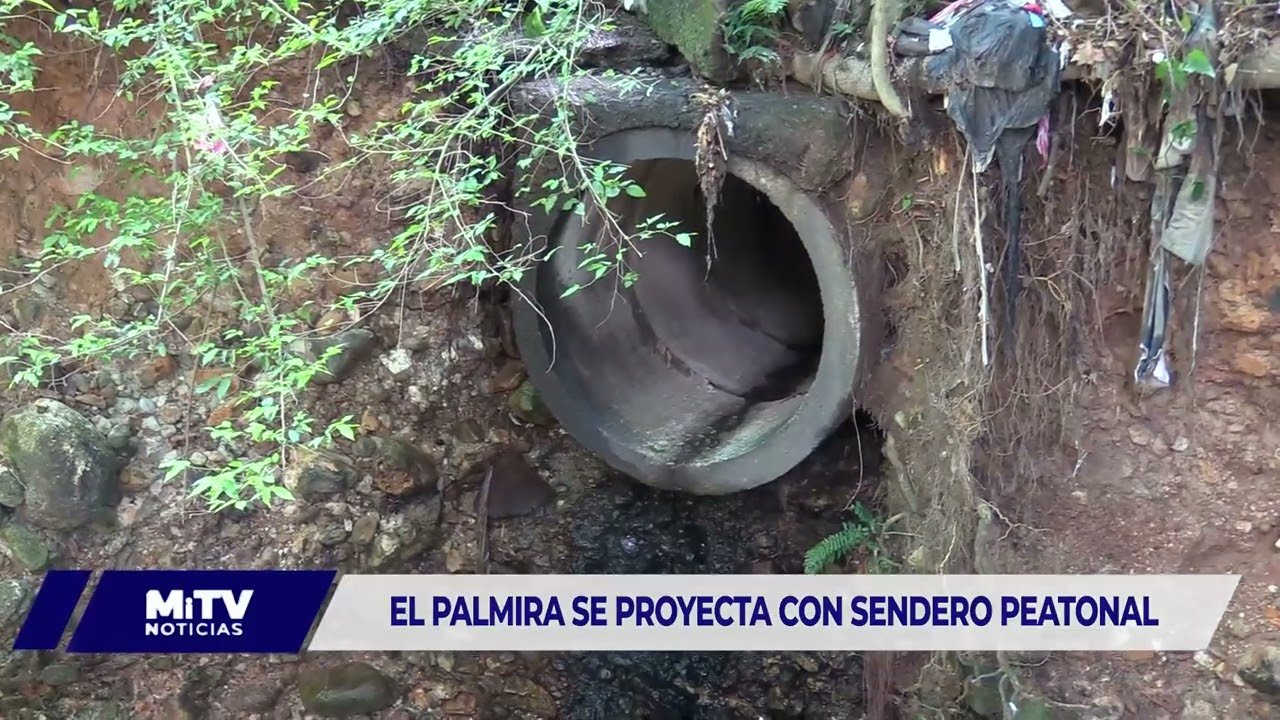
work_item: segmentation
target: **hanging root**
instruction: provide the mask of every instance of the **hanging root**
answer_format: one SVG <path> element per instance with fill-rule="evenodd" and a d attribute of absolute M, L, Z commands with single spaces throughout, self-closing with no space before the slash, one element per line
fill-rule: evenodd
<path fill-rule="evenodd" d="M 871 57 L 870 55 L 872 81 L 881 103 L 893 116 L 906 119 L 910 114 L 892 84 L 888 67 L 888 36 L 890 27 L 896 20 L 901 8 L 901 0 L 873 0 L 870 29 Z"/>

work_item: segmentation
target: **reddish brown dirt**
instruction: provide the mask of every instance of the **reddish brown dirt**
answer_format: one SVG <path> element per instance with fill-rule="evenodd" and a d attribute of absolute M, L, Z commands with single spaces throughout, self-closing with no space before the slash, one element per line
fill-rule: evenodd
<path fill-rule="evenodd" d="M 1111 317 L 1085 360 L 1094 382 L 1082 388 L 1075 411 L 1077 444 L 1060 476 L 1043 478 L 1006 509 L 1016 523 L 1000 556 L 1010 572 L 1131 573 L 1237 573 L 1242 581 L 1206 656 L 1177 653 L 1103 657 L 1082 654 L 1054 657 L 1034 672 L 1067 702 L 1092 706 L 1099 697 L 1115 698 L 1137 718 L 1274 718 L 1276 706 L 1242 688 L 1234 676 L 1237 659 L 1247 646 L 1274 644 L 1280 635 L 1280 499 L 1275 490 L 1280 464 L 1280 274 L 1280 207 L 1273 202 L 1280 190 L 1280 132 L 1271 124 L 1247 139 L 1243 154 L 1227 147 L 1218 201 L 1219 233 L 1207 265 L 1194 376 L 1186 349 L 1175 359 L 1176 387 L 1138 399 L 1130 388 L 1141 306 L 1101 307 L 1102 315 Z M 1184 312 L 1177 320 L 1178 348 L 1187 348 L 1193 319 Z M 1175 290 L 1190 307 L 1197 288 L 1194 276 Z"/>

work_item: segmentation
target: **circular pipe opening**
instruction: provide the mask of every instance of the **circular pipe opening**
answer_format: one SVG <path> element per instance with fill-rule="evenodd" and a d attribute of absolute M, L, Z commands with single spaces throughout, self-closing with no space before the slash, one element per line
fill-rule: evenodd
<path fill-rule="evenodd" d="M 801 461 L 849 415 L 860 355 L 859 308 L 848 253 L 818 203 L 781 175 L 756 162 L 732 157 L 716 204 L 711 234 L 706 232 L 705 207 L 693 161 L 693 136 L 669 129 L 649 128 L 608 135 L 587 148 L 587 155 L 630 165 L 628 175 L 646 190 L 646 198 L 617 197 L 609 202 L 623 232 L 633 236 L 649 219 L 676 224 L 665 232 L 691 234 L 687 247 L 666 234 L 635 238 L 622 255 L 637 281 L 626 288 L 611 274 L 593 282 L 592 259 L 612 259 L 618 255 L 617 234 L 604 232 L 601 214 L 587 210 L 586 219 L 569 213 L 537 220 L 529 229 L 546 237 L 555 254 L 526 276 L 523 289 L 533 304 L 521 303 L 516 312 L 517 339 L 533 384 L 568 432 L 607 463 L 648 485 L 700 494 L 721 494 L 751 488 L 778 478 Z M 563 298 L 566 287 L 584 286 Z"/>

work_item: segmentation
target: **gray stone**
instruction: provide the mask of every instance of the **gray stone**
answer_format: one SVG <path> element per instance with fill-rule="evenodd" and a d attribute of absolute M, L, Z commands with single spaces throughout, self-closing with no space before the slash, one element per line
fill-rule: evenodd
<path fill-rule="evenodd" d="M 77 681 L 80 678 L 78 669 L 73 666 L 65 664 L 52 664 L 42 669 L 40 673 L 40 681 L 47 685 L 58 687 L 69 685 Z"/>
<path fill-rule="evenodd" d="M 350 376 L 357 366 L 371 355 L 375 347 L 376 337 L 371 331 L 359 328 L 344 331 L 330 336 L 309 341 L 305 346 L 304 357 L 311 362 L 318 361 L 335 348 L 334 354 L 324 361 L 324 370 L 313 376 L 313 381 L 318 384 L 329 384 L 343 381 Z"/>
<path fill-rule="evenodd" d="M 373 457 L 379 453 L 381 446 L 381 442 L 380 438 L 369 436 L 362 436 L 353 443 L 351 453 L 358 458 L 369 458 Z"/>
<path fill-rule="evenodd" d="M 283 688 L 277 683 L 267 681 L 229 688 L 220 704 L 235 717 L 241 717 L 248 714 L 269 712 L 275 705 Z"/>
<path fill-rule="evenodd" d="M 321 528 L 317 534 L 317 541 L 322 545 L 330 547 L 338 545 L 347 539 L 349 532 L 340 524 L 331 524 Z"/>
<path fill-rule="evenodd" d="M 354 486 L 359 479 L 359 473 L 346 457 L 330 451 L 314 450 L 299 446 L 295 448 L 293 461 L 285 472 L 284 484 L 297 498 L 312 499 L 320 496 L 342 492 Z"/>
<path fill-rule="evenodd" d="M 354 522 L 350 537 L 351 543 L 359 549 L 365 548 L 373 539 L 377 531 L 380 518 L 377 513 L 371 512 L 362 516 Z"/>
<path fill-rule="evenodd" d="M 48 399 L 41 399 L 24 408 L 9 414 L 0 423 L 0 448 L 24 488 L 24 515 L 33 525 L 54 529 L 74 529 L 102 517 L 105 510 L 118 504 L 121 496 L 119 485 L 119 460 L 105 439 L 88 420 L 64 404 Z"/>
<path fill-rule="evenodd" d="M 30 593 L 29 589 L 22 581 L 15 579 L 0 580 L 0 626 L 7 625 L 11 619 L 16 619 L 25 609 L 25 605 Z"/>
<path fill-rule="evenodd" d="M 329 667 L 305 669 L 301 672 L 298 679 L 298 686 L 302 704 L 307 711 L 325 717 L 348 717 L 373 713 L 389 707 L 396 701 L 397 692 L 392 682 L 371 665 L 361 662 L 353 662 Z"/>
<path fill-rule="evenodd" d="M 1274 697 L 1280 698 L 1280 647 L 1274 646 L 1261 646 L 1252 648 L 1245 652 L 1238 663 L 1238 673 L 1241 680 L 1261 692 Z"/>
<path fill-rule="evenodd" d="M 13 508 L 23 503 L 24 496 L 24 490 L 15 473 L 8 468 L 0 466 L 0 506 Z"/>
<path fill-rule="evenodd" d="M 411 504 L 403 512 L 390 515 L 380 523 L 380 530 L 374 540 L 369 559 L 369 566 L 375 569 L 404 564 L 412 560 L 436 545 L 440 538 L 439 528 L 442 508 L 440 493 L 427 500 Z"/>
<path fill-rule="evenodd" d="M 12 307 L 20 328 L 29 328 L 38 323 L 43 317 L 46 309 L 44 303 L 36 297 L 28 295 L 13 300 Z"/>
<path fill-rule="evenodd" d="M 11 521 L 0 530 L 0 550 L 29 571 L 37 572 L 47 568 L 50 557 L 50 551 L 46 541 L 37 532 L 17 521 Z"/>
<path fill-rule="evenodd" d="M 129 448 L 129 444 L 132 439 L 132 433 L 127 425 L 122 424 L 118 424 L 111 427 L 106 436 L 107 443 L 114 449 L 118 451 L 124 451 Z"/>

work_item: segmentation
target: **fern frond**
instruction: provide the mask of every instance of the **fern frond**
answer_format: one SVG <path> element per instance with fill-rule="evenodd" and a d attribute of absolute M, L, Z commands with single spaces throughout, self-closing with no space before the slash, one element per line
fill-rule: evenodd
<path fill-rule="evenodd" d="M 807 551 L 805 555 L 805 564 L 804 569 L 806 574 L 817 574 L 830 563 L 842 558 L 851 551 L 867 543 L 870 537 L 865 527 L 846 522 L 842 529 L 828 536 Z"/>

